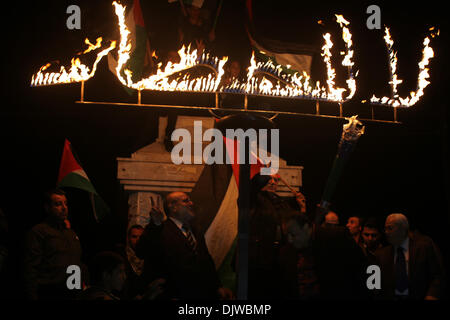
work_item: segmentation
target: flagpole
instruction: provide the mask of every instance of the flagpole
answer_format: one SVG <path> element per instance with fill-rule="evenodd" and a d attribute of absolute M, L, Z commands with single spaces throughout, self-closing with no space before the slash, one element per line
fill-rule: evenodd
<path fill-rule="evenodd" d="M 220 14 L 223 2 L 223 0 L 220 0 L 217 11 L 215 17 L 211 31 L 214 31 L 216 27 L 218 20 L 218 18 Z"/>
<path fill-rule="evenodd" d="M 250 192 L 251 194 L 250 170 L 251 166 L 250 161 L 250 143 L 249 139 L 244 139 L 245 149 L 244 155 L 241 155 L 237 158 L 247 160 L 239 166 L 239 187 L 238 210 L 237 261 L 236 269 L 237 271 L 237 291 L 236 296 L 238 300 L 248 300 L 249 256 L 249 235 L 250 231 L 249 227 L 251 199 Z M 226 129 L 238 129 L 247 130 L 252 128 L 256 130 L 261 129 L 271 129 L 275 127 L 274 123 L 268 118 L 247 113 L 243 114 L 236 114 L 222 118 L 217 123 L 217 127 L 225 137 Z"/>
<path fill-rule="evenodd" d="M 84 86 L 85 82 L 83 79 L 81 82 L 81 86 L 80 101 L 83 102 L 84 102 Z"/>

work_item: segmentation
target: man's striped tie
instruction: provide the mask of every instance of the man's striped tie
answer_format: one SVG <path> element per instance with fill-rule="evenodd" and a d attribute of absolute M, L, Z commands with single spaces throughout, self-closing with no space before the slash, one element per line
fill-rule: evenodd
<path fill-rule="evenodd" d="M 196 241 L 193 236 L 192 232 L 188 226 L 184 225 L 183 226 L 183 230 L 184 230 L 186 234 L 186 238 L 190 247 L 191 247 L 192 251 L 196 251 L 197 247 L 197 245 Z"/>

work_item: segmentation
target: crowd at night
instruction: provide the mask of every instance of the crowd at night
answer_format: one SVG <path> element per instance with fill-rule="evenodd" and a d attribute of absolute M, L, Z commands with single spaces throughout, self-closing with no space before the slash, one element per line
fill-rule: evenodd
<path fill-rule="evenodd" d="M 132 76 L 116 71 L 121 55 L 118 5 L 105 1 L 87 1 L 31 3 L 24 9 L 11 2 L 11 9 L 22 13 L 21 25 L 7 37 L 9 55 L 4 64 L 3 99 L 0 115 L 0 139 L 4 185 L 0 198 L 0 299 L 20 300 L 223 301 L 371 301 L 447 300 L 450 251 L 446 235 L 450 226 L 449 205 L 448 106 L 444 89 L 447 63 L 446 19 L 438 9 L 397 3 L 369 7 L 372 3 L 335 2 L 299 3 L 249 0 L 135 1 L 118 2 L 126 7 L 125 22 L 133 21 L 131 56 L 124 66 L 132 71 Z M 213 117 L 213 126 L 222 129 L 256 120 L 279 130 L 280 172 L 266 175 L 253 171 L 258 167 L 207 164 L 192 182 L 185 183 L 181 174 L 171 182 L 163 165 L 147 172 L 157 184 L 164 180 L 167 186 L 152 190 L 145 177 L 127 178 L 123 161 L 151 161 L 145 148 L 157 144 L 161 154 L 169 155 L 175 146 L 170 136 L 184 117 Z M 254 59 L 288 59 L 296 55 L 298 64 L 276 69 L 289 75 L 278 79 L 268 67 L 257 80 L 289 85 L 296 68 L 330 89 L 330 64 L 327 68 L 324 42 L 328 31 L 333 42 L 330 52 L 337 76 L 332 84 L 346 92 L 340 102 L 324 95 L 320 103 L 318 98 L 269 97 L 263 90 L 243 95 Z M 129 85 L 184 61 L 181 46 L 218 58 L 176 73 L 182 79 L 210 74 L 221 75 L 214 92 L 178 92 L 174 90 L 136 90 Z M 44 74 L 64 66 L 69 72 L 72 56 L 91 66 L 99 51 L 109 48 L 92 77 L 68 83 L 42 85 Z M 226 225 L 217 229 L 214 218 L 227 213 L 236 215 L 235 238 L 223 237 L 226 249 L 216 251 L 213 232 L 230 232 Z M 349 148 L 344 140 L 345 124 L 356 114 L 364 127 Z M 392 108 L 393 99 L 421 93 L 413 106 Z M 425 66 L 418 65 L 426 49 L 425 37 L 434 52 Z M 372 97 L 391 96 L 390 104 L 370 103 Z M 300 175 L 286 182 L 286 171 L 301 167 Z M 387 26 L 394 42 L 392 49 L 385 46 Z M 423 91 L 418 81 L 422 69 L 428 76 Z M 351 31 L 351 48 L 342 31 L 345 26 Z M 344 67 L 339 62 L 347 55 L 354 63 Z M 396 75 L 391 76 L 394 52 L 396 60 Z M 347 101 L 353 79 L 356 91 Z M 140 189 L 132 189 L 130 179 L 135 179 Z M 102 37 L 101 45 L 93 49 L 97 37 Z M 169 86 L 175 75 L 169 75 L 165 84 Z M 88 37 L 93 52 L 86 51 Z M 223 58 L 223 74 L 217 71 Z M 350 22 L 343 25 L 338 15 Z M 246 107 L 259 111 L 253 114 Z"/>

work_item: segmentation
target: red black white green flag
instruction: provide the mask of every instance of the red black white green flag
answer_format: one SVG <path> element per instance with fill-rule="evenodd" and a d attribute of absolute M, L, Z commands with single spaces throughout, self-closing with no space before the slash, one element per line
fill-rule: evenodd
<path fill-rule="evenodd" d="M 110 210 L 104 201 L 101 199 L 80 163 L 69 141 L 66 138 L 65 140 L 57 182 L 57 187 L 68 187 L 77 188 L 88 192 L 90 196 L 94 215 L 97 221 L 101 220 L 104 216 L 110 212 Z"/>
<path fill-rule="evenodd" d="M 238 140 L 232 140 L 224 137 L 224 142 L 226 155 L 230 160 L 231 164 L 214 164 L 205 166 L 199 178 L 190 195 L 194 203 L 197 222 L 201 229 L 205 234 L 205 239 L 210 253 L 214 261 L 223 285 L 235 291 L 236 275 L 234 268 L 234 262 L 238 224 L 239 169 L 239 163 L 240 157 L 239 153 L 240 145 Z M 265 166 L 257 156 L 252 154 L 252 162 L 250 176 L 252 178 Z"/>

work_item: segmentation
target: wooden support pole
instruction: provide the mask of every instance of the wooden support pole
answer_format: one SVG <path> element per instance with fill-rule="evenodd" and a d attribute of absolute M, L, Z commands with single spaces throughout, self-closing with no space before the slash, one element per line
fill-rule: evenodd
<path fill-rule="evenodd" d="M 83 102 L 84 102 L 84 86 L 85 82 L 83 81 L 81 81 L 81 86 L 80 101 Z"/>
<path fill-rule="evenodd" d="M 217 92 L 215 92 L 215 108 L 219 108 L 219 93 Z"/>

